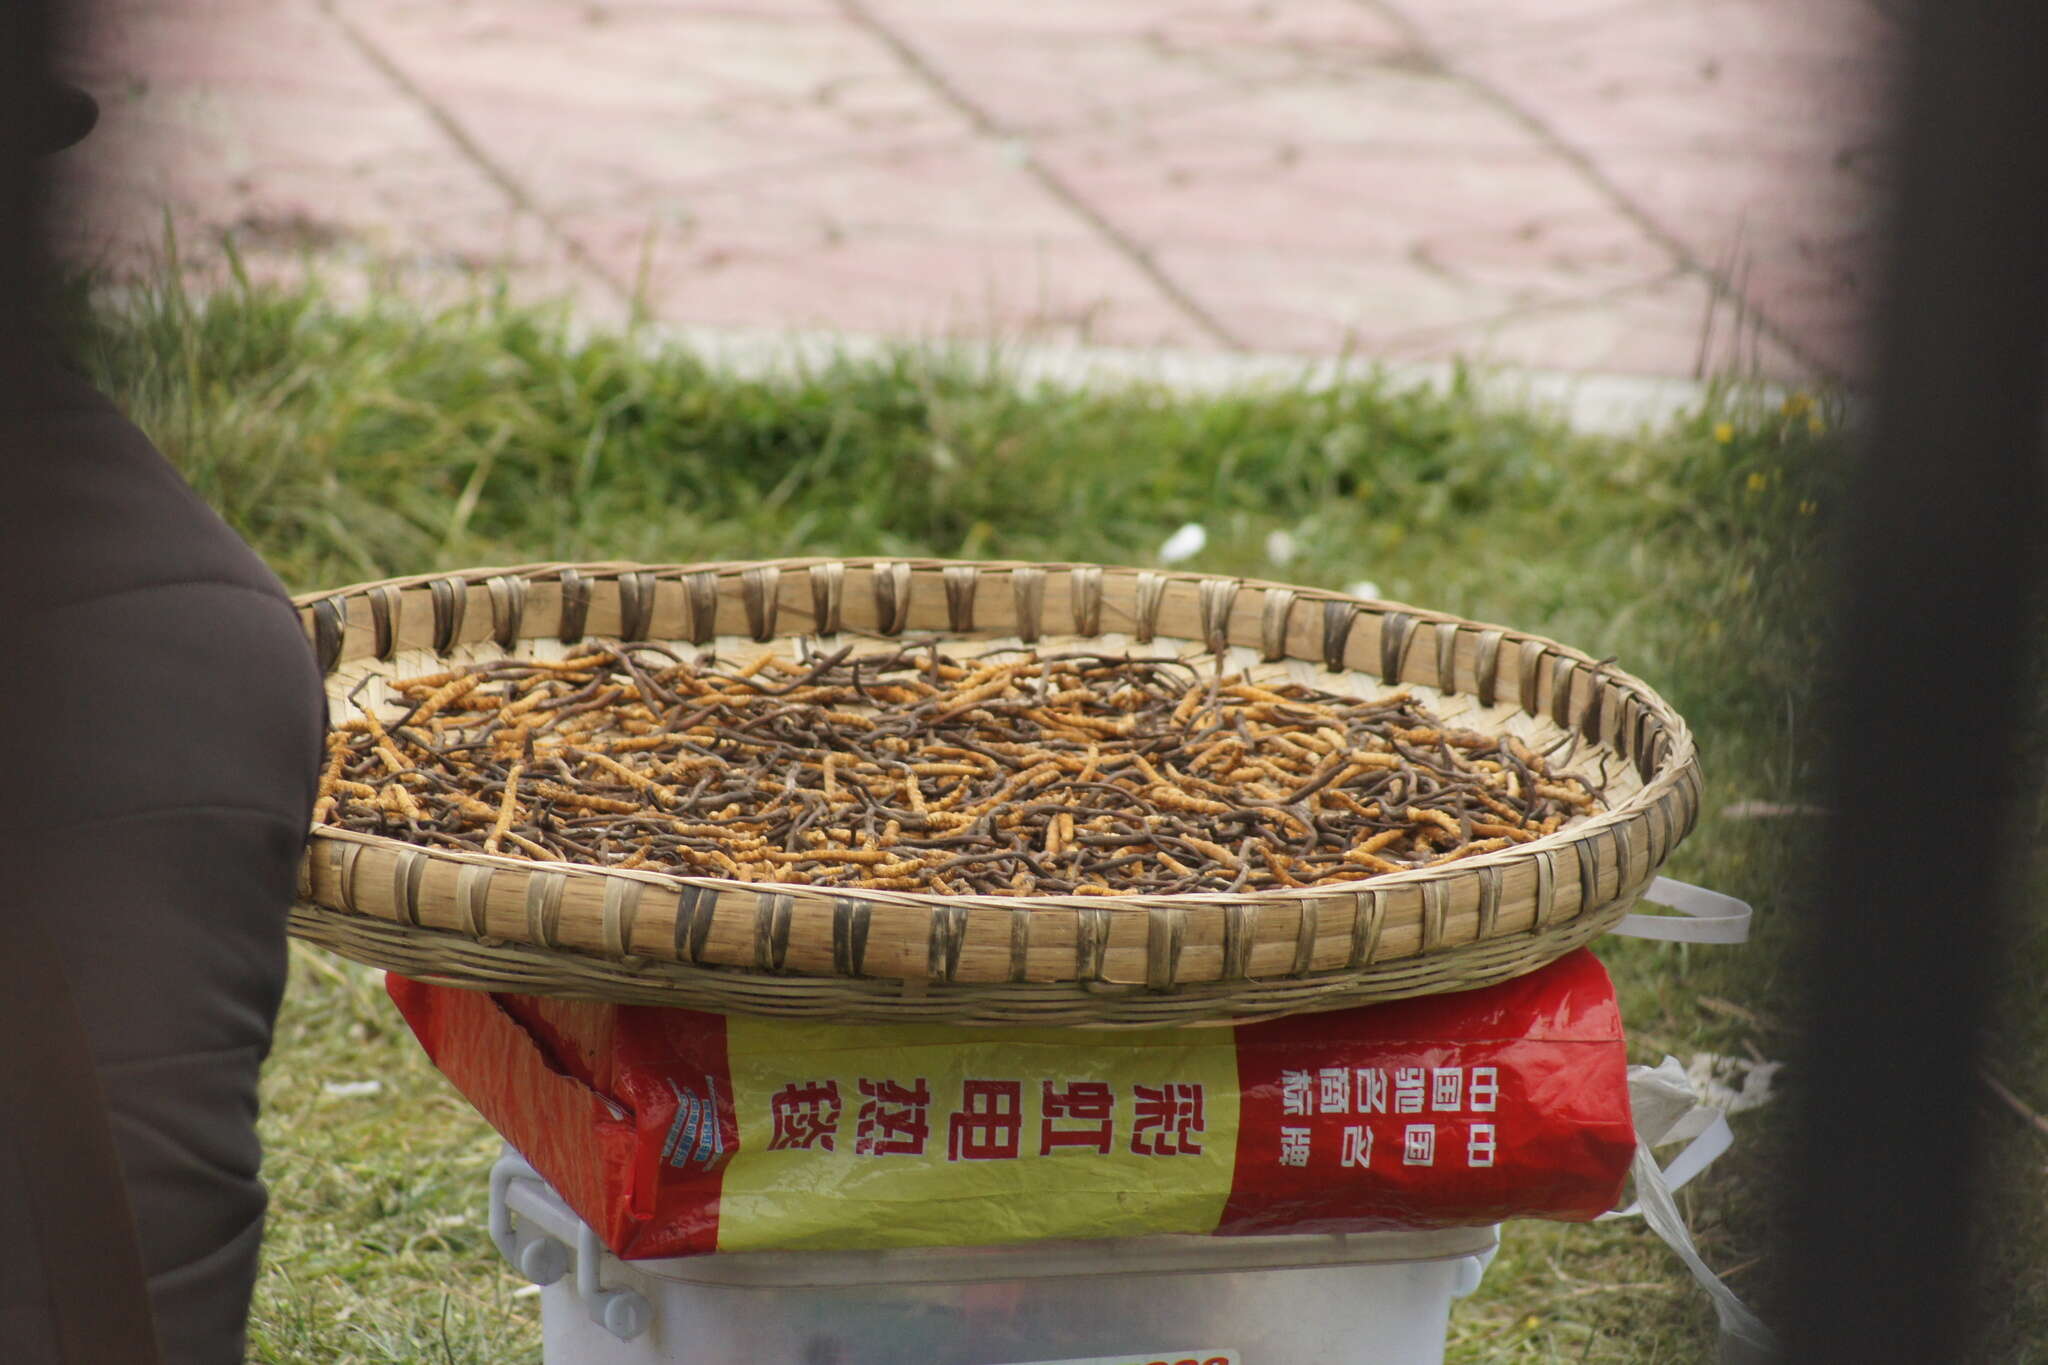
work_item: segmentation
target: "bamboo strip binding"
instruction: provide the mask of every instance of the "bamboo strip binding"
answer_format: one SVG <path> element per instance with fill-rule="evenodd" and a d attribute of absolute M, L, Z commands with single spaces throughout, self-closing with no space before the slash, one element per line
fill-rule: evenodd
<path fill-rule="evenodd" d="M 894 642 L 904 636 L 1056 647 L 1081 640 L 1142 655 L 1222 653 L 1225 671 L 1272 669 L 1320 688 L 1375 693 L 1407 684 L 1447 721 L 1515 733 L 1607 786 L 1611 808 L 1547 837 L 1436 869 L 1388 875 L 1333 891 L 1145 897 L 963 897 L 737 882 L 433 850 L 320 825 L 311 833 L 292 932 L 344 955 L 414 976 L 476 987 L 775 1015 L 1129 1026 L 1227 1021 L 1478 986 L 1522 974 L 1599 935 L 1625 913 L 1699 815 L 1699 772 L 1689 731 L 1641 681 L 1550 640 L 1411 608 L 1285 584 L 1089 565 L 819 559 L 694 565 L 540 564 L 388 580 L 299 598 L 303 621 L 336 701 L 360 683 L 373 705 L 378 679 L 505 655 L 552 659 L 583 638 L 655 640 L 741 658 L 764 647 L 804 650 L 818 637 Z"/>

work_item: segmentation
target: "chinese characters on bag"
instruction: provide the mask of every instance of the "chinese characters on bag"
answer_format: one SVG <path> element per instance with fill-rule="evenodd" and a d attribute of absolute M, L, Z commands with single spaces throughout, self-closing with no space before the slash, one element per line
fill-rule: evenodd
<path fill-rule="evenodd" d="M 1117 1089 L 1103 1080 L 1039 1082 L 1035 1142 L 1027 1141 L 1026 1083 L 1020 1080 L 971 1078 L 962 1081 L 958 1103 L 941 1119 L 947 1161 L 1008 1160 L 1027 1155 L 1050 1156 L 1067 1148 L 1108 1155 L 1116 1148 Z M 862 1078 L 856 1086 L 860 1101 L 854 1116 L 852 1153 L 859 1156 L 924 1156 L 933 1133 L 933 1093 L 928 1079 Z M 1203 1084 L 1165 1081 L 1157 1085 L 1133 1085 L 1126 1150 L 1141 1157 L 1200 1156 L 1206 1121 Z M 786 1084 L 770 1097 L 771 1134 L 767 1150 L 837 1151 L 844 1106 L 838 1081 L 813 1079 Z"/>
<path fill-rule="evenodd" d="M 1277 1164 L 1305 1168 L 1317 1162 L 1318 1152 L 1332 1153 L 1342 1169 L 1370 1169 L 1378 1132 L 1394 1143 L 1400 1165 L 1426 1167 L 1461 1162 L 1470 1169 L 1494 1166 L 1498 1147 L 1497 1122 L 1474 1116 L 1494 1114 L 1499 1101 L 1499 1067 L 1490 1065 L 1465 1067 L 1322 1068 L 1281 1071 L 1279 1093 L 1283 1119 L 1301 1120 L 1324 1116 L 1386 1119 L 1380 1124 L 1351 1122 L 1338 1126 L 1283 1122 L 1278 1131 Z"/>

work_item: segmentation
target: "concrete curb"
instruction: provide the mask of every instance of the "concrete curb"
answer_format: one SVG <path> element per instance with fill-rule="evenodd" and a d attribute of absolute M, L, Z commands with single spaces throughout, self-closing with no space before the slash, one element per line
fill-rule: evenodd
<path fill-rule="evenodd" d="M 997 340 L 920 340 L 863 334 L 644 324 L 634 334 L 649 345 L 682 347 L 725 373 L 762 378 L 816 371 L 836 361 L 877 359 L 905 351 L 940 352 L 968 363 L 998 369 L 1022 385 L 1077 389 L 1153 386 L 1180 393 L 1209 394 L 1251 389 L 1323 390 L 1345 380 L 1378 375 L 1400 389 L 1422 387 L 1445 393 L 1457 383 L 1461 367 L 1452 362 L 1394 363 L 1365 358 L 1005 343 Z M 1662 429 L 1702 406 L 1716 389 L 1732 389 L 1763 402 L 1779 403 L 1787 392 L 1784 386 L 1759 382 L 1709 381 L 1506 367 L 1466 366 L 1465 381 L 1487 406 L 1534 410 L 1589 435 L 1625 436 Z"/>

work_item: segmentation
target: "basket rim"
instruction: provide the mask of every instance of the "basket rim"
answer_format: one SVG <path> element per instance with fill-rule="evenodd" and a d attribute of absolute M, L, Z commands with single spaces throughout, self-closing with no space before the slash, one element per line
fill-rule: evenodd
<path fill-rule="evenodd" d="M 1383 890 L 1422 885 L 1491 868 L 1510 868 L 1542 853 L 1553 853 L 1634 819 L 1683 781 L 1698 762 L 1693 737 L 1681 718 L 1644 680 L 1550 638 L 1394 601 L 1270 581 L 1191 571 L 1166 571 L 1079 561 L 969 560 L 900 556 L 806 556 L 758 560 L 715 560 L 657 564 L 628 561 L 548 561 L 379 579 L 294 596 L 293 606 L 303 611 L 323 602 L 363 595 L 373 589 L 419 587 L 448 578 L 474 585 L 499 577 L 545 578 L 566 568 L 603 577 L 623 573 L 738 573 L 761 567 L 799 568 L 834 563 L 850 567 L 902 564 L 915 568 L 966 566 L 989 570 L 1101 568 L 1105 573 L 1157 573 L 1169 581 L 1230 581 L 1250 590 L 1288 590 L 1304 600 L 1352 603 L 1381 613 L 1406 613 L 1422 623 L 1447 622 L 1466 628 L 1504 631 L 1507 638 L 1543 644 L 1546 650 L 1597 668 L 1599 678 L 1624 687 L 1659 708 L 1671 743 L 1655 774 L 1617 804 L 1528 842 L 1435 866 L 1374 875 L 1335 887 L 1278 888 L 1244 892 L 1134 893 L 1105 896 L 1039 895 L 999 896 L 831 887 L 799 882 L 751 881 L 642 869 L 607 868 L 588 863 L 494 855 L 422 845 L 323 823 L 310 826 L 309 837 L 424 853 L 438 861 L 519 871 L 547 871 L 579 877 L 619 878 L 673 890 L 689 887 L 774 894 L 807 894 L 895 907 L 1096 910 L 1130 914 L 1200 907 L 1291 904 L 1349 894 L 1355 889 Z"/>
<path fill-rule="evenodd" d="M 1054 651 L 1091 638 L 1121 641 L 1154 657 L 1217 658 L 1224 668 L 1314 668 L 1401 689 L 1487 713 L 1469 722 L 1545 744 L 1584 743 L 1612 792 L 1607 808 L 1517 846 L 1333 885 L 1224 892 L 985 895 L 740 880 L 658 868 L 623 868 L 432 846 L 322 823 L 309 827 L 293 935 L 390 970 L 501 989 L 789 1017 L 1148 1026 L 1309 1011 L 1472 987 L 1529 971 L 1608 930 L 1698 820 L 1702 791 L 1695 742 L 1682 717 L 1641 678 L 1551 638 L 1387 599 L 1193 570 L 1050 561 L 884 556 L 804 556 L 663 563 L 554 560 L 389 577 L 302 594 L 293 599 L 332 703 L 341 681 L 421 656 L 459 662 L 602 641 L 749 648 L 809 638 L 971 642 Z"/>

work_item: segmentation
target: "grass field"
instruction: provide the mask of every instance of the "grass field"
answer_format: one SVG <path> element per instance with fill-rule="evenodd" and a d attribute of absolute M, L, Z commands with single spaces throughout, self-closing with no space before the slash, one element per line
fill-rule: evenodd
<path fill-rule="evenodd" d="M 1827 532 L 1839 501 L 1838 410 L 1802 396 L 1768 405 L 1732 390 L 1670 429 L 1627 439 L 1587 439 L 1534 414 L 1488 409 L 1467 390 L 1408 392 L 1368 376 L 1335 388 L 1189 397 L 1145 389 L 1020 391 L 973 358 L 914 351 L 773 381 L 735 380 L 625 335 L 570 340 L 559 319 L 489 302 L 428 316 L 397 304 L 330 313 L 314 294 L 236 288 L 197 300 L 167 289 L 88 309 L 79 340 L 88 368 L 295 591 L 432 568 L 587 557 L 661 562 L 833 552 L 1149 562 L 1173 528 L 1194 520 L 1210 532 L 1193 568 L 1335 587 L 1370 579 L 1386 597 L 1540 632 L 1618 661 L 1672 700 L 1697 733 L 1710 786 L 1703 822 L 1666 871 L 1752 900 L 1759 914 L 1751 945 L 1709 951 L 1610 939 L 1599 947 L 1618 983 L 1637 1061 L 1700 1053 L 1778 1060 L 1789 1051 L 1787 954 L 1806 882 L 1806 818 L 1733 819 L 1731 803 L 1811 801 L 1817 748 L 1811 717 Z M 536 1303 L 489 1245 L 483 1205 L 496 1139 L 424 1061 L 368 970 L 300 949 L 267 1080 L 263 1123 L 274 1204 L 252 1332 L 262 1362 L 536 1362 Z M 1452 1361 L 1695 1362 L 1712 1359 L 1712 1315 L 1675 1260 L 1639 1223 L 1511 1226 L 1483 1289 L 1454 1310 Z M 2048 1142 L 1986 1088 L 2000 1140 L 2002 1194 L 1981 1221 L 1997 1273 L 1986 1287 L 1985 1361 L 2048 1361 Z M 1740 1115 L 1738 1149 L 1680 1196 L 1706 1258 L 1768 1318 L 1775 1300 L 1768 1250 L 1784 1118 L 1781 1105 Z M 2010 964 L 1994 1064 L 2004 1085 L 2037 1110 L 2048 1108 L 2048 1016 L 2036 1002 L 2048 940 L 2038 921 Z M 1268 555 L 1277 530 L 1297 548 L 1287 563 Z M 331 1094 L 328 1085 L 369 1080 L 376 1094 Z"/>

